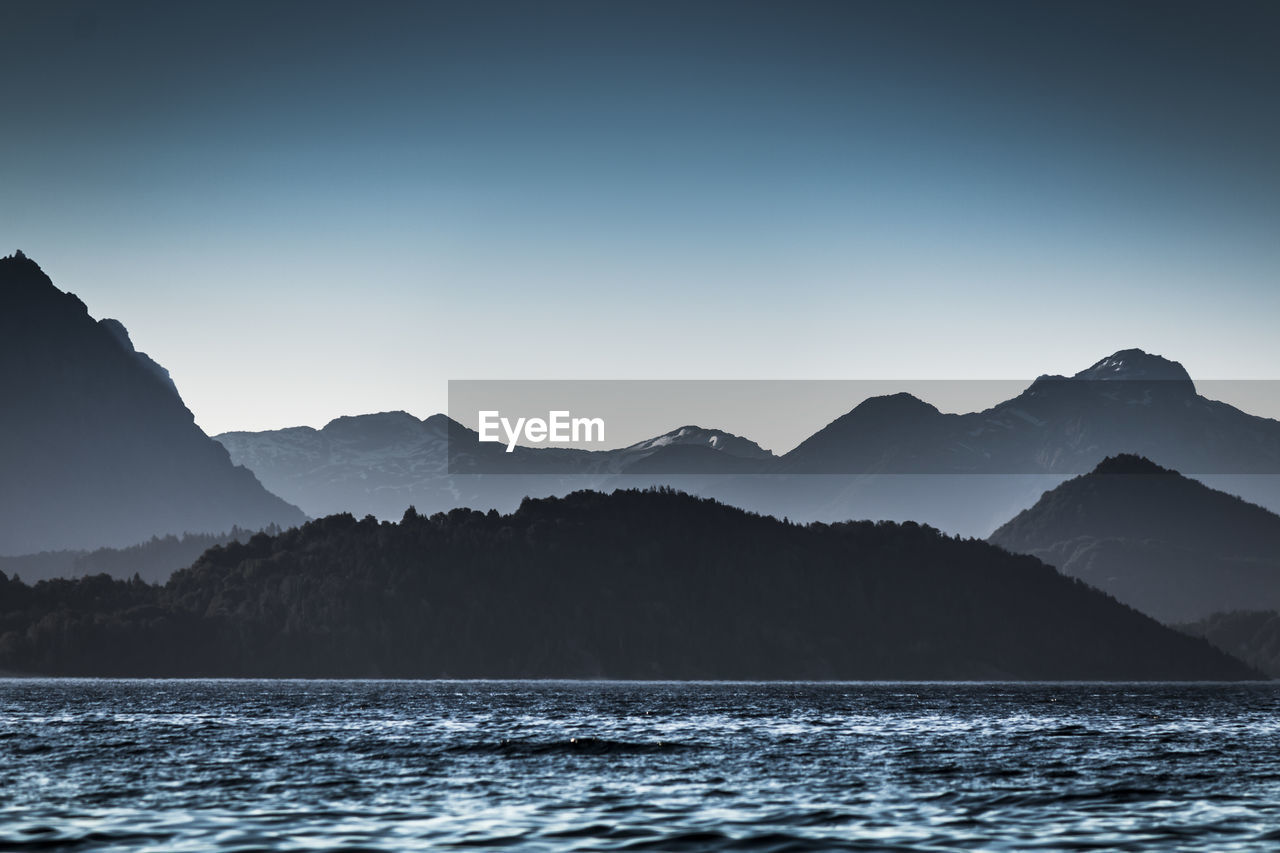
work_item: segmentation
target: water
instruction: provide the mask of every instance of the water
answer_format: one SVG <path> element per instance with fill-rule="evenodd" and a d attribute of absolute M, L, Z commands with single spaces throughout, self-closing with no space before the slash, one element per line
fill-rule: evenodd
<path fill-rule="evenodd" d="M 1280 685 L 770 684 L 0 680 L 0 849 L 209 849 L 741 850 L 1161 849 L 1221 851 L 1280 847 Z"/>

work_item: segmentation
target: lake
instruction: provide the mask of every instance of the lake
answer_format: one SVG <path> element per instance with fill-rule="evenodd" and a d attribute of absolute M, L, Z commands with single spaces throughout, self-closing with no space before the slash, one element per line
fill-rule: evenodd
<path fill-rule="evenodd" d="M 930 684 L 117 680 L 0 679 L 0 848 L 18 850 L 396 850 L 470 848 L 501 850 L 981 850 L 1161 849 L 1220 851 L 1280 848 L 1280 684 Z"/>

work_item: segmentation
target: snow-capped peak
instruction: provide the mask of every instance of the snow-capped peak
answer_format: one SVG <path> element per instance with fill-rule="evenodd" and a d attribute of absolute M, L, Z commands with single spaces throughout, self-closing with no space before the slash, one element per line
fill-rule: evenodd
<path fill-rule="evenodd" d="M 772 454 L 751 440 L 720 430 L 711 430 L 692 425 L 686 425 L 650 439 L 640 442 L 625 449 L 626 452 L 650 451 L 672 445 L 702 445 L 734 455 L 749 458 L 771 458 Z"/>
<path fill-rule="evenodd" d="M 1192 380 L 1185 368 L 1178 362 L 1166 359 L 1158 355 L 1149 354 L 1139 349 L 1128 349 L 1116 353 L 1099 361 L 1087 369 L 1076 374 L 1073 378 L 1079 380 L 1146 381 L 1167 381 L 1191 384 Z"/>

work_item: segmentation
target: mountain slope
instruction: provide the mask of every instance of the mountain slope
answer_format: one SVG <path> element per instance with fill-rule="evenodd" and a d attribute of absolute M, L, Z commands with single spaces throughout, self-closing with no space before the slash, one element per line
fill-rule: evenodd
<path fill-rule="evenodd" d="M 1201 619 L 1216 611 L 1280 606 L 1280 516 L 1132 454 L 1105 459 L 1093 472 L 1064 483 L 997 530 L 989 540 L 1011 551 L 1031 554 L 1165 622 L 1184 622 Z"/>
<path fill-rule="evenodd" d="M 305 519 L 301 511 L 266 491 L 249 470 L 233 465 L 225 449 L 200 431 L 165 370 L 144 354 L 135 351 L 122 324 L 114 320 L 94 321 L 78 297 L 59 291 L 35 263 L 21 254 L 0 260 L 0 400 L 0 436 L 0 553 L 12 554 L 59 549 L 131 545 L 159 534 L 222 531 L 238 526 L 255 529 L 271 524 L 294 525 Z"/>
<path fill-rule="evenodd" d="M 462 510 L 427 518 L 408 511 L 399 524 L 335 515 L 280 534 L 213 549 L 162 588 L 97 579 L 0 587 L 0 668 L 62 674 L 698 678 L 970 679 L 975 678 L 1113 679 L 1207 679 L 1253 677 L 1250 669 L 1199 640 L 1179 634 L 1028 557 L 1010 555 L 979 540 L 958 541 L 917 525 L 853 523 L 801 527 L 670 491 L 629 491 L 527 501 L 511 516 Z"/>

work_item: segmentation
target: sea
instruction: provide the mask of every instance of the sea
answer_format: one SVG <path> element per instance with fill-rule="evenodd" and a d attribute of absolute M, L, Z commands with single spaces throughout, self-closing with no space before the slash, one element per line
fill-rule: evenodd
<path fill-rule="evenodd" d="M 2 679 L 0 683 L 0 850 L 204 851 L 281 850 L 761 851 L 1130 850 L 1224 851 L 1280 849 L 1280 684 L 1062 683 L 826 683 Z"/>

